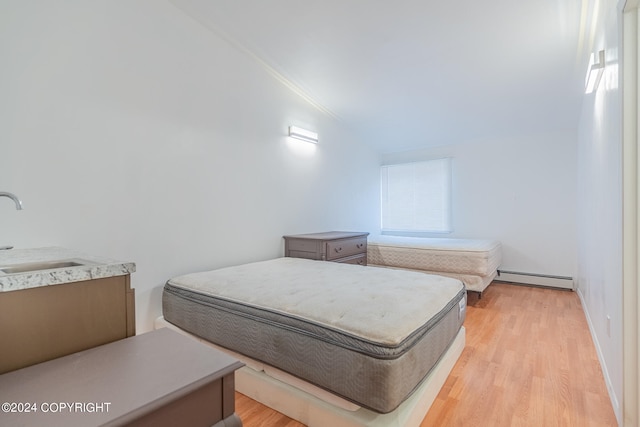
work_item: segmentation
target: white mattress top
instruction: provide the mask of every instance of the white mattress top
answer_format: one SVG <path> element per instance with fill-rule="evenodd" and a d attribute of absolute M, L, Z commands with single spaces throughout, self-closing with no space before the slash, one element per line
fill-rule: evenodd
<path fill-rule="evenodd" d="M 276 259 L 181 276 L 170 280 L 170 284 L 226 299 L 308 320 L 382 345 L 396 346 L 444 308 L 463 288 L 463 283 L 456 279 L 416 272 L 293 258 L 280 258 Z"/>
<path fill-rule="evenodd" d="M 368 245 L 392 246 L 419 249 L 434 249 L 446 251 L 459 251 L 482 252 L 493 250 L 500 246 L 500 242 L 495 240 L 479 239 L 440 238 L 412 237 L 385 235 L 370 235 L 368 238 Z"/>

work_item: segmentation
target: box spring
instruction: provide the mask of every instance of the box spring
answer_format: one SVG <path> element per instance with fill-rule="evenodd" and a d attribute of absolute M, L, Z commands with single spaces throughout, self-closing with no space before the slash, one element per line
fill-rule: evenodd
<path fill-rule="evenodd" d="M 473 239 L 435 238 L 411 237 L 383 235 L 370 235 L 368 239 L 367 254 L 368 264 L 373 265 L 427 272 L 431 274 L 437 274 L 462 280 L 468 290 L 482 292 L 495 277 L 502 260 L 502 251 L 500 242 L 493 240 Z"/>
<path fill-rule="evenodd" d="M 465 317 L 466 295 L 464 286 L 459 280 L 406 271 L 291 258 L 272 260 L 182 276 L 168 281 L 163 291 L 163 315 L 167 321 L 197 336 L 280 369 L 359 405 L 380 413 L 391 412 L 406 399 L 436 363 L 458 333 Z"/>

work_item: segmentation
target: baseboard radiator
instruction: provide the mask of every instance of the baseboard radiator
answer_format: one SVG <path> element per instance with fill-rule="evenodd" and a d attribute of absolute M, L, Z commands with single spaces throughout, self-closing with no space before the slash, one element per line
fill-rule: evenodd
<path fill-rule="evenodd" d="M 502 270 L 498 270 L 498 275 L 494 280 L 504 282 L 525 284 L 557 288 L 568 289 L 574 289 L 573 277 L 538 274 Z"/>

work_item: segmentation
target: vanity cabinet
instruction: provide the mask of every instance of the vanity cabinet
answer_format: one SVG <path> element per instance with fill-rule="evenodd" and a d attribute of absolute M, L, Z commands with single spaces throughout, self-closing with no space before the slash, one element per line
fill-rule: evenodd
<path fill-rule="evenodd" d="M 70 354 L 135 335 L 135 305 L 134 290 L 130 285 L 130 274 L 24 289 L 0 293 L 0 374 Z"/>
<path fill-rule="evenodd" d="M 367 237 L 369 233 L 365 232 L 348 232 L 333 231 L 328 232 L 294 235 L 284 236 L 285 242 L 285 257 L 293 257 L 363 265 L 367 265 Z"/>

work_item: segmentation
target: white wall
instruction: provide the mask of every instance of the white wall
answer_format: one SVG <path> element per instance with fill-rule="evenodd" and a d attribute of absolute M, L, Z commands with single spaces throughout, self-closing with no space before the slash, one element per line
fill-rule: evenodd
<path fill-rule="evenodd" d="M 593 51 L 605 50 L 606 63 L 605 72 L 597 92 L 585 95 L 580 123 L 578 176 L 579 180 L 578 207 L 579 256 L 578 267 L 578 288 L 600 358 L 616 415 L 620 422 L 623 380 L 622 361 L 622 183 L 621 93 L 618 83 L 618 68 L 620 52 L 617 0 L 605 0 L 601 2 L 595 33 Z"/>
<path fill-rule="evenodd" d="M 557 132 L 499 137 L 416 151 L 383 155 L 383 164 L 389 164 L 452 157 L 453 161 L 453 232 L 449 237 L 498 239 L 503 247 L 503 261 L 501 269 L 510 271 L 567 276 L 575 276 L 576 262 L 576 229 L 575 225 L 576 181 L 576 134 L 572 132 Z"/>
<path fill-rule="evenodd" d="M 18 248 L 56 245 L 138 264 L 131 281 L 136 290 L 138 332 L 148 330 L 161 309 L 161 287 L 168 278 L 187 272 L 282 256 L 282 234 L 336 230 L 371 230 L 379 226 L 378 155 L 352 138 L 342 125 L 312 107 L 263 70 L 256 62 L 221 40 L 168 3 L 151 0 L 33 1 L 2 1 L 0 13 L 0 190 L 14 192 L 24 201 L 25 211 L 16 211 L 9 199 L 0 199 L 0 244 L 12 244 Z M 290 123 L 318 130 L 321 140 L 317 146 L 294 142 L 285 136 Z"/>

